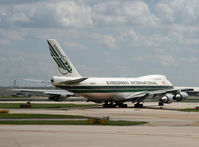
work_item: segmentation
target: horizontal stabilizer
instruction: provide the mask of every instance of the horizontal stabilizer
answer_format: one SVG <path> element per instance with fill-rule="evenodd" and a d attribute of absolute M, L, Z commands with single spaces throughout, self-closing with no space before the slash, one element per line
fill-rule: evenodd
<path fill-rule="evenodd" d="M 87 79 L 88 78 L 78 78 L 80 79 L 70 80 L 62 82 L 60 83 L 63 84 L 76 84 L 83 81 Z"/>
<path fill-rule="evenodd" d="M 89 78 L 79 77 L 64 77 L 54 76 L 52 80 L 52 83 L 58 85 L 70 85 L 79 83 Z"/>

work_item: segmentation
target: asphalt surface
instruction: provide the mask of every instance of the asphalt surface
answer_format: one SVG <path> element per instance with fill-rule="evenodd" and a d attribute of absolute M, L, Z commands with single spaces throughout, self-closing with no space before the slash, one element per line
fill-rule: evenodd
<path fill-rule="evenodd" d="M 139 146 L 148 147 L 157 146 L 164 147 L 173 146 L 186 147 L 188 146 L 195 147 L 199 145 L 199 112 L 181 112 L 176 110 L 180 108 L 187 108 L 199 106 L 199 103 L 174 103 L 166 106 L 162 109 L 158 107 L 157 103 L 145 103 L 145 109 L 129 108 L 116 108 L 106 109 L 95 107 L 97 108 L 84 108 L 66 109 L 68 108 L 60 109 L 11 109 L 9 113 L 34 113 L 57 114 L 82 115 L 86 116 L 101 117 L 108 116 L 114 120 L 118 120 L 147 121 L 148 123 L 144 125 L 138 126 L 85 126 L 41 125 L 0 125 L 0 147 L 60 147 L 64 146 L 85 147 L 117 146 L 115 147 L 124 146 Z"/>

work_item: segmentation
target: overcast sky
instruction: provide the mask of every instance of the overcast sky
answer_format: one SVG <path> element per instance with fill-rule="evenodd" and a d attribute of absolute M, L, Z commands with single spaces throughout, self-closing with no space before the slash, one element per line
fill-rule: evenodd
<path fill-rule="evenodd" d="M 49 38 L 53 38 L 57 39 L 82 76 L 103 77 L 137 77 L 150 74 L 164 74 L 174 85 L 185 86 L 199 86 L 199 0 L 99 0 L 76 0 L 71 1 L 51 0 L 0 0 L 0 85 L 4 85 L 9 86 L 15 79 L 19 80 L 25 78 L 48 80 L 55 74 L 52 58 L 51 60 L 48 47 L 46 40 Z"/>

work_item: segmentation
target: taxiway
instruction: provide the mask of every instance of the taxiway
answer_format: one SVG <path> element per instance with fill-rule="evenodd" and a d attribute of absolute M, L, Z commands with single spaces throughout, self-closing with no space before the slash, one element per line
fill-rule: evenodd
<path fill-rule="evenodd" d="M 9 113 L 35 113 L 56 114 L 60 114 L 81 115 L 98 117 L 109 116 L 110 119 L 117 120 L 147 121 L 148 123 L 144 125 L 138 126 L 76 126 L 46 125 L 0 125 L 0 146 L 5 147 L 35 147 L 33 146 L 42 147 L 59 147 L 64 146 L 87 147 L 112 146 L 116 147 L 119 146 L 148 146 L 146 147 L 158 146 L 162 147 L 173 146 L 187 147 L 188 146 L 196 147 L 199 143 L 199 112 L 181 112 L 176 110 L 180 108 L 188 108 L 197 106 L 199 103 L 174 103 L 169 105 L 165 105 L 164 109 L 160 109 L 157 105 L 157 103 L 149 102 L 151 103 L 145 103 L 146 108 L 142 109 L 132 108 L 118 108 L 104 109 L 99 107 L 85 108 L 79 108 L 69 109 L 65 108 L 59 109 L 11 109 Z"/>

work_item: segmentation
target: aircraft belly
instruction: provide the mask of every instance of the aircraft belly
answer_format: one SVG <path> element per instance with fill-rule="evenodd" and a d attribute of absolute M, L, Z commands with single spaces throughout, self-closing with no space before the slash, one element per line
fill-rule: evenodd
<path fill-rule="evenodd" d="M 115 94 L 117 93 L 78 93 L 78 95 L 82 96 L 90 100 L 97 101 L 107 101 L 111 100 L 118 95 Z"/>

